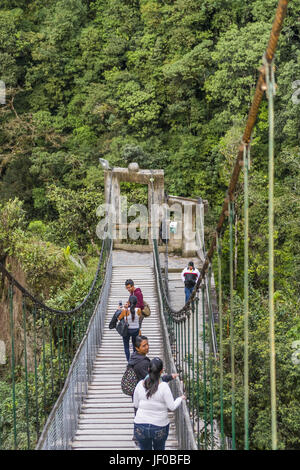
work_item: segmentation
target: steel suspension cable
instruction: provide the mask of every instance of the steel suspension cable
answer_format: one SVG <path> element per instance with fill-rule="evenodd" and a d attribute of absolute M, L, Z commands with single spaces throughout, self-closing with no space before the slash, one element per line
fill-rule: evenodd
<path fill-rule="evenodd" d="M 270 64 L 266 61 L 266 81 L 267 87 L 268 109 L 269 139 L 269 189 L 268 193 L 269 203 L 268 210 L 269 238 L 269 309 L 269 314 L 270 318 L 269 323 L 270 351 L 270 372 L 271 394 L 271 419 L 272 441 L 272 449 L 277 450 L 277 422 L 276 399 L 276 381 L 275 336 L 274 294 L 274 97 L 276 92 L 275 85 L 273 60 Z"/>
<path fill-rule="evenodd" d="M 208 446 L 207 437 L 207 387 L 206 364 L 206 329 L 205 306 L 205 287 L 203 284 L 201 288 L 202 294 L 202 317 L 203 337 L 203 341 L 202 339 L 203 345 L 203 393 L 204 415 L 204 436 L 205 448 L 207 451 L 207 444 Z"/>
<path fill-rule="evenodd" d="M 29 399 L 28 378 L 28 373 L 27 352 L 27 343 L 26 336 L 27 338 L 26 319 L 26 301 L 23 295 L 22 298 L 22 303 L 23 321 L 24 343 L 24 358 L 25 380 L 25 400 L 26 424 L 27 446 L 28 450 L 30 447 L 30 439 L 29 418 L 29 402 L 28 404 Z"/>
<path fill-rule="evenodd" d="M 279 0 L 268 43 L 264 58 L 264 64 L 260 72 L 241 143 L 228 187 L 227 193 L 211 243 L 210 247 L 207 253 L 195 288 L 189 300 L 182 309 L 175 311 L 169 303 L 162 282 L 160 284 L 163 295 L 166 299 L 167 310 L 175 322 L 180 323 L 183 319 L 188 317 L 190 308 L 204 279 L 205 279 L 215 251 L 218 238 L 221 234 L 229 210 L 229 219 L 231 236 L 230 249 L 230 339 L 231 361 L 232 403 L 232 448 L 236 449 L 235 434 L 235 374 L 234 339 L 233 264 L 233 222 L 232 218 L 234 194 L 244 159 L 245 145 L 249 145 L 261 102 L 264 92 L 268 89 L 269 111 L 269 246 L 269 309 L 270 319 L 269 323 L 270 347 L 271 406 L 272 424 L 272 448 L 277 449 L 276 399 L 275 351 L 274 312 L 273 298 L 274 294 L 274 245 L 273 236 L 274 214 L 273 202 L 274 182 L 274 119 L 273 98 L 275 90 L 272 65 L 279 36 L 287 10 L 289 0 Z M 245 299 L 244 304 L 244 337 L 245 341 L 244 350 L 245 356 L 244 383 L 244 413 L 245 435 L 245 449 L 249 449 L 249 401 L 248 334 L 249 299 L 248 286 L 248 212 L 247 211 L 245 233 L 244 264 L 245 273 L 244 286 Z M 248 168 L 247 164 L 245 166 L 247 171 L 245 187 L 247 201 L 245 200 L 246 206 L 244 210 L 248 211 Z M 154 251 L 158 250 L 154 242 Z"/>
<path fill-rule="evenodd" d="M 249 450 L 249 283 L 248 279 L 249 259 L 248 251 L 249 247 L 249 197 L 248 182 L 250 147 L 249 145 L 245 145 L 244 148 L 244 416 L 245 438 L 245 442 L 244 446 L 245 450 Z"/>
<path fill-rule="evenodd" d="M 238 180 L 241 168 L 241 164 L 243 160 L 244 144 L 250 142 L 251 136 L 257 117 L 261 101 L 265 90 L 266 90 L 265 79 L 265 66 L 260 69 L 260 74 L 257 83 L 254 96 L 252 102 L 249 112 L 242 140 L 235 163 L 230 181 L 228 186 L 227 195 L 224 200 L 223 205 L 215 231 L 204 263 L 200 275 L 199 284 L 207 271 L 209 263 L 212 259 L 216 246 L 216 235 L 221 233 L 225 221 L 229 203 L 234 193 Z M 279 0 L 272 27 L 268 44 L 266 49 L 265 56 L 268 63 L 269 63 L 273 60 L 279 37 L 285 16 L 286 16 L 289 0 Z"/>
<path fill-rule="evenodd" d="M 13 286 L 11 283 L 9 286 L 9 306 L 10 322 L 11 344 L 11 367 L 12 389 L 12 395 L 13 423 L 14 445 L 15 450 L 17 448 L 17 431 L 16 408 L 16 389 L 15 366 L 15 337 L 14 320 L 13 297 L 14 293 L 13 292 Z"/>
<path fill-rule="evenodd" d="M 22 294 L 32 301 L 38 308 L 43 309 L 48 312 L 58 314 L 72 314 L 78 312 L 88 301 L 93 291 L 99 276 L 101 266 L 103 259 L 104 254 L 105 240 L 103 240 L 101 250 L 95 275 L 88 293 L 80 304 L 74 308 L 69 310 L 61 310 L 52 308 L 48 306 L 42 302 L 34 296 L 15 279 L 6 269 L 3 263 L 0 262 L 0 270 L 2 273 L 8 280 L 11 284 L 15 285 Z"/>
<path fill-rule="evenodd" d="M 27 449 L 34 443 L 32 437 L 32 427 L 35 426 L 36 440 L 39 438 L 41 426 L 47 417 L 49 406 L 55 399 L 65 380 L 72 353 L 75 347 L 74 343 L 79 344 L 85 331 L 95 301 L 95 297 L 105 261 L 105 257 L 111 246 L 111 239 L 103 240 L 96 271 L 91 285 L 87 294 L 81 303 L 71 310 L 60 310 L 49 307 L 34 296 L 9 273 L 2 262 L 0 262 L 0 272 L 8 284 L 8 310 L 10 326 L 11 348 L 12 416 L 12 426 L 11 436 L 13 436 L 14 448 L 18 448 L 19 443 L 24 447 L 23 436 L 27 436 Z M 16 291 L 21 297 L 22 319 L 20 323 L 23 330 L 24 359 L 23 368 L 23 386 L 20 382 L 22 375 L 16 373 L 16 357 L 15 344 L 17 315 L 18 311 L 15 307 Z M 7 430 L 4 437 L 2 417 L 0 417 L 1 446 L 6 446 L 10 438 Z M 20 418 L 23 411 L 19 396 L 19 389 L 23 390 L 24 404 L 24 419 L 27 429 L 23 429 Z M 28 355 L 27 351 L 29 340 L 31 340 L 33 361 L 30 373 L 28 369 Z M 49 376 L 49 388 L 46 384 Z M 29 400 L 31 404 L 31 410 L 29 410 Z M 19 437 L 19 432 L 24 434 Z M 46 334 L 46 327 L 49 331 Z M 37 336 L 38 331 L 41 335 Z"/>
<path fill-rule="evenodd" d="M 198 335 L 199 327 L 198 323 L 199 319 L 199 297 L 197 296 L 195 301 L 196 309 L 196 320 L 195 324 L 196 332 L 196 356 L 197 364 L 196 368 L 197 386 L 197 392 L 196 396 L 197 400 L 196 404 L 197 416 L 197 436 L 201 435 L 200 434 L 200 418 L 199 414 L 200 402 L 200 397 L 199 393 L 200 385 L 200 381 L 199 360 L 199 339 Z M 198 441 L 198 448 L 199 446 L 199 438 Z"/>
<path fill-rule="evenodd" d="M 214 407 L 213 384 L 213 359 L 214 355 L 213 344 L 212 321 L 213 323 L 212 313 L 212 309 L 210 296 L 211 290 L 211 264 L 208 271 L 208 288 L 207 292 L 208 312 L 209 319 L 208 323 L 209 327 L 209 371 L 210 393 L 210 422 L 211 450 L 215 449 L 214 448 Z"/>
<path fill-rule="evenodd" d="M 235 434 L 235 357 L 234 334 L 234 303 L 233 280 L 233 234 L 234 212 L 234 203 L 231 201 L 229 205 L 229 226 L 230 248 L 229 268 L 230 282 L 230 346 L 231 368 L 231 391 L 232 413 L 232 449 L 235 450 L 236 449 Z"/>
<path fill-rule="evenodd" d="M 224 424 L 224 413 L 223 390 L 223 378 L 224 374 L 223 355 L 223 316 L 222 293 L 222 277 L 221 254 L 222 254 L 221 241 L 218 233 L 216 237 L 217 245 L 218 271 L 218 299 L 219 321 L 219 345 L 220 343 L 219 352 L 219 356 L 220 378 L 220 420 L 221 442 L 221 449 L 224 449 L 225 445 Z"/>

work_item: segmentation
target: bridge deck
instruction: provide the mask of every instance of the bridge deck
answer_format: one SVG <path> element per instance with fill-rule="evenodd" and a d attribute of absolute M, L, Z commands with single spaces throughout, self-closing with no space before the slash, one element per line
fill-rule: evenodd
<path fill-rule="evenodd" d="M 100 449 L 133 450 L 139 450 L 132 441 L 134 412 L 131 398 L 123 394 L 120 387 L 121 378 L 127 364 L 124 351 L 122 339 L 115 330 L 109 330 L 108 325 L 118 305 L 118 300 L 123 300 L 123 304 L 128 298 L 128 294 L 125 288 L 124 283 L 127 278 L 133 279 L 136 286 L 141 287 L 145 299 L 149 303 L 151 310 L 151 316 L 145 319 L 142 326 L 142 333 L 149 338 L 149 357 L 159 356 L 163 358 L 162 339 L 153 269 L 150 257 L 147 265 L 117 265 L 118 257 L 114 252 L 112 280 L 104 331 L 102 343 L 94 363 L 93 378 L 83 405 L 78 428 L 72 446 L 74 450 Z M 174 415 L 170 412 L 170 433 L 165 449 L 174 449 L 178 448 L 175 432 Z M 130 255 L 131 262 L 147 262 L 144 258 L 139 260 L 139 254 Z M 119 263 L 124 260 L 120 256 Z"/>

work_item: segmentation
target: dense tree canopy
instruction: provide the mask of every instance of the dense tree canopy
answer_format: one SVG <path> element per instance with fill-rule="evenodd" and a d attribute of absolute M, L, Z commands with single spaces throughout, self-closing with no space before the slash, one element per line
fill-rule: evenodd
<path fill-rule="evenodd" d="M 45 266 L 57 259 L 62 269 L 55 282 L 65 278 L 73 269 L 65 266 L 62 251 L 68 245 L 76 255 L 95 254 L 96 208 L 103 202 L 104 182 L 98 160 L 101 156 L 114 165 L 125 166 L 137 160 L 141 168 L 161 168 L 165 171 L 166 191 L 172 195 L 208 198 L 210 209 L 207 218 L 207 235 L 214 228 L 222 204 L 256 84 L 278 0 L 84 0 L 2 0 L 0 8 L 0 79 L 6 84 L 6 105 L 0 105 L 0 217 L 10 225 L 0 227 L 0 254 L 18 255 L 29 277 L 34 275 L 30 245 L 36 254 L 40 249 L 40 282 L 46 275 Z M 299 302 L 300 256 L 299 215 L 300 202 L 299 167 L 300 104 L 293 98 L 300 75 L 300 2 L 291 0 L 276 52 L 275 153 L 275 287 L 280 318 L 278 335 L 279 349 L 286 358 L 289 350 L 283 347 L 284 338 L 297 339 L 299 334 Z M 267 237 L 267 180 L 268 130 L 267 101 L 264 96 L 252 138 L 250 186 L 250 279 L 254 311 L 257 298 L 265 298 L 268 282 Z M 299 448 L 299 428 L 291 431 L 291 417 L 296 408 L 299 389 L 294 388 L 294 394 L 289 390 L 291 409 L 286 415 L 285 389 L 280 390 L 281 417 L 283 429 L 282 441 L 286 447 Z M 235 275 L 237 299 L 242 295 L 243 245 L 242 189 L 239 185 L 237 197 L 237 219 L 239 264 Z M 258 421 L 252 424 L 256 448 L 265 448 L 270 444 L 264 440 L 265 409 L 262 405 Z M 257 329 L 256 346 L 264 336 L 266 325 L 259 323 L 262 312 L 256 312 L 253 329 Z M 257 364 L 252 377 L 262 376 L 260 387 L 264 387 L 266 377 Z M 282 361 L 279 366 L 283 378 L 290 366 Z"/>

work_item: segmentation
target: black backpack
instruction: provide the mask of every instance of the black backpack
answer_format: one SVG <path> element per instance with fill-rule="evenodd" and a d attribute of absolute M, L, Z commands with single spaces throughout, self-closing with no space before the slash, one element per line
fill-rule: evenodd
<path fill-rule="evenodd" d="M 131 396 L 133 396 L 134 391 L 136 386 L 138 382 L 138 378 L 135 372 L 133 367 L 128 365 L 123 376 L 121 380 L 121 388 L 124 394 Z"/>
<path fill-rule="evenodd" d="M 196 277 L 195 273 L 189 272 L 188 271 L 185 275 L 185 286 L 189 288 L 193 288 L 195 286 L 196 282 Z"/>

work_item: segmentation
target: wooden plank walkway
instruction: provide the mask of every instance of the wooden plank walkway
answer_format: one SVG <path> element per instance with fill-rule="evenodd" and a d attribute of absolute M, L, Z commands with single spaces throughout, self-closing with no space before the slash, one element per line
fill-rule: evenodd
<path fill-rule="evenodd" d="M 102 343 L 94 363 L 93 378 L 83 404 L 78 427 L 72 446 L 73 450 L 88 450 L 92 449 L 99 450 L 138 450 L 132 439 L 133 435 L 133 426 L 134 412 L 131 398 L 123 394 L 120 387 L 121 378 L 127 365 L 122 339 L 115 330 L 109 330 L 108 325 L 118 305 L 119 300 L 126 302 L 129 296 L 124 284 L 126 279 L 130 278 L 134 280 L 135 286 L 141 288 L 145 299 L 149 303 L 151 310 L 151 316 L 145 319 L 142 326 L 142 334 L 148 337 L 150 346 L 148 355 L 151 359 L 156 356 L 163 357 L 162 339 L 155 282 L 152 264 L 133 266 L 117 265 L 118 260 L 115 256 L 113 266 L 112 279 Z M 178 443 L 176 437 L 173 413 L 170 413 L 170 431 L 168 440 L 166 444 L 166 450 L 173 450 L 178 448 Z M 139 262 L 139 255 L 134 253 L 135 262 Z"/>

